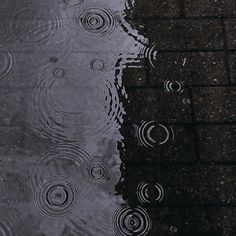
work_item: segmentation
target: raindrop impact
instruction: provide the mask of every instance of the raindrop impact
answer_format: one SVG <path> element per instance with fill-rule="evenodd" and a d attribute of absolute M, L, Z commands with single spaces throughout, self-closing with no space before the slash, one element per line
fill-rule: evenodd
<path fill-rule="evenodd" d="M 15 56 L 13 52 L 8 48 L 3 45 L 0 44 L 0 80 L 2 80 L 6 79 L 10 75 L 14 68 L 15 62 Z"/>
<path fill-rule="evenodd" d="M 174 132 L 172 128 L 162 124 L 155 124 L 155 121 L 142 121 L 140 125 L 134 125 L 134 134 L 140 146 L 143 146 L 147 148 L 153 148 L 153 147 L 165 144 L 170 141 L 174 139 Z"/>
<path fill-rule="evenodd" d="M 182 93 L 184 90 L 184 83 L 181 81 L 174 81 L 166 80 L 164 83 L 164 88 L 165 92 L 170 93 Z"/>
<path fill-rule="evenodd" d="M 101 59 L 93 59 L 90 63 L 90 68 L 95 71 L 103 71 L 104 69 L 105 64 L 104 63 Z"/>
<path fill-rule="evenodd" d="M 160 202 L 163 200 L 164 196 L 164 190 L 162 186 L 158 183 L 153 184 L 149 183 L 141 182 L 138 186 L 136 191 L 139 202 L 144 204 L 145 203 Z"/>
<path fill-rule="evenodd" d="M 76 198 L 79 193 L 79 190 L 75 183 L 70 179 L 66 177 L 62 176 L 55 176 L 53 177 L 45 180 L 44 179 L 42 184 L 40 184 L 35 194 L 35 201 L 37 206 L 43 214 L 48 216 L 55 217 L 61 217 L 70 214 L 76 201 Z"/>
<path fill-rule="evenodd" d="M 116 211 L 113 218 L 115 230 L 116 235 L 121 236 L 130 236 L 134 235 L 139 236 L 143 236 L 147 235 L 150 230 L 152 225 L 151 220 L 147 212 L 142 208 L 141 207 L 131 208 L 127 206 L 125 206 L 120 209 Z"/>
<path fill-rule="evenodd" d="M 31 165 L 31 187 L 34 192 L 42 182 L 43 179 L 51 178 L 51 176 L 67 176 L 76 181 L 80 182 L 83 178 L 83 165 L 86 165 L 92 158 L 87 152 L 80 148 L 74 145 L 68 144 L 62 144 L 51 147 L 47 150 L 34 158 Z"/>
<path fill-rule="evenodd" d="M 104 8 L 105 9 L 97 8 L 92 8 L 92 7 L 84 10 L 78 17 L 80 26 L 87 32 L 103 36 L 110 34 L 115 28 L 117 24 L 117 18 L 115 14 L 112 10 Z"/>

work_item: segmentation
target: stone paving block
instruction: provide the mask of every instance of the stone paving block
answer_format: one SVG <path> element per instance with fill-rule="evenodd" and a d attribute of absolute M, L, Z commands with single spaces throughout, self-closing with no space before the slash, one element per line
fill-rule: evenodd
<path fill-rule="evenodd" d="M 125 108 L 127 115 L 126 119 L 128 123 L 143 120 L 149 121 L 150 120 L 154 120 L 159 123 L 177 122 L 181 122 L 185 123 L 187 122 L 191 122 L 191 108 L 189 104 L 184 103 L 185 99 L 189 97 L 188 91 L 185 89 L 183 93 L 179 94 L 166 93 L 163 89 L 134 89 L 127 91 L 129 101 Z"/>
<path fill-rule="evenodd" d="M 124 125 L 121 130 L 121 132 L 124 138 L 125 151 L 123 159 L 124 163 L 140 163 L 144 164 L 171 163 L 188 162 L 192 162 L 197 159 L 195 150 L 194 139 L 193 127 L 189 125 L 164 125 L 168 130 L 169 133 L 172 128 L 174 134 L 168 133 L 169 137 L 165 144 L 160 144 L 160 142 L 164 140 L 168 137 L 164 130 L 160 125 L 155 123 L 155 128 L 151 130 L 151 136 L 157 143 L 152 143 L 148 138 L 147 129 L 144 132 L 142 136 L 140 128 L 140 135 L 135 136 L 135 130 L 134 126 L 130 125 Z M 144 146 L 140 141 L 140 139 L 148 141 L 151 146 Z M 153 123 L 146 128 L 150 128 L 154 124 Z"/>
<path fill-rule="evenodd" d="M 129 5 L 130 9 L 129 8 L 127 12 L 128 16 L 137 17 L 142 17 L 146 18 L 151 17 L 175 17 L 179 16 L 179 9 L 178 0 L 154 0 L 156 1 L 150 0 L 135 0 L 137 1 L 133 1 L 133 3 Z"/>
<path fill-rule="evenodd" d="M 230 75 L 231 83 L 236 84 L 236 53 L 230 53 L 229 58 Z"/>
<path fill-rule="evenodd" d="M 137 195 L 137 188 L 140 183 L 156 183 L 161 186 L 163 198 L 161 201 L 152 201 L 149 203 L 144 203 L 144 205 L 153 207 L 162 206 L 182 207 L 205 206 L 223 206 L 227 205 L 236 206 L 235 188 L 236 184 L 235 179 L 236 166 L 220 166 L 178 165 L 163 165 L 159 166 L 149 165 L 144 165 L 136 166 L 133 164 L 127 164 L 125 167 L 125 172 L 121 175 L 125 179 L 121 184 L 125 190 L 125 188 L 129 189 L 126 197 L 130 202 L 137 203 L 139 202 L 139 198 Z M 151 194 L 152 188 L 147 191 Z"/>
<path fill-rule="evenodd" d="M 200 122 L 227 122 L 236 121 L 236 91 L 234 87 L 220 87 L 218 88 L 193 88 L 193 102 L 196 120 Z"/>
<path fill-rule="evenodd" d="M 199 20 L 190 19 L 184 20 L 158 20 L 152 19 L 150 20 L 146 20 L 145 23 L 147 37 L 149 38 L 150 42 L 153 42 L 157 50 L 192 50 L 190 49 L 201 50 L 207 49 L 209 50 L 222 49 L 224 45 L 223 34 L 222 28 L 220 20 L 199 19 Z"/>
<path fill-rule="evenodd" d="M 188 208 L 152 208 L 147 210 L 153 222 L 153 227 L 152 229 L 153 235 L 181 235 L 185 236 L 189 235 L 200 236 L 204 235 L 215 236 L 233 236 L 236 231 L 235 223 L 236 217 L 236 208 L 220 207 L 221 208 L 213 207 L 209 207 L 205 208 L 201 207 L 190 207 Z"/>
<path fill-rule="evenodd" d="M 186 16 L 193 17 L 204 17 L 208 16 L 227 17 L 235 17 L 236 15 L 236 2 L 233 0 L 184 0 L 185 10 Z"/>
<path fill-rule="evenodd" d="M 150 66 L 150 85 L 159 85 L 167 80 L 174 81 L 180 81 L 184 82 L 184 85 L 200 85 L 223 84 L 228 84 L 227 72 L 226 74 L 225 56 L 223 52 L 217 52 L 181 53 L 169 53 L 159 52 L 157 55 L 156 60 L 153 61 L 155 69 Z"/>
<path fill-rule="evenodd" d="M 227 41 L 228 49 L 236 49 L 236 19 L 229 19 L 225 20 L 225 26 L 227 38 Z"/>
<path fill-rule="evenodd" d="M 217 161 L 222 162 L 233 161 L 231 162 L 236 161 L 235 159 L 236 153 L 236 126 L 234 125 L 201 125 L 198 127 L 199 145 L 199 150 L 202 162 Z"/>

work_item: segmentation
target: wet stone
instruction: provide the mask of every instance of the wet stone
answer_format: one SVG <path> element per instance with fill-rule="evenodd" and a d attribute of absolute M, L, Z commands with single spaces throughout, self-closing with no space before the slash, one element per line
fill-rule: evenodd
<path fill-rule="evenodd" d="M 226 31 L 227 39 L 228 48 L 231 49 L 236 49 L 236 19 L 228 19 L 226 20 L 225 21 L 225 27 Z"/>
<path fill-rule="evenodd" d="M 227 17 L 235 17 L 236 15 L 236 2 L 233 0 L 184 0 L 185 8 L 186 15 L 190 17 L 203 17 L 208 16 Z"/>
<path fill-rule="evenodd" d="M 229 58 L 229 65 L 230 69 L 231 81 L 233 84 L 236 84 L 236 53 L 230 53 Z"/>
<path fill-rule="evenodd" d="M 171 122 L 181 122 L 185 123 L 187 122 L 191 122 L 191 108 L 189 104 L 185 104 L 182 100 L 189 97 L 188 90 L 184 90 L 184 92 L 180 94 L 174 94 L 165 92 L 164 89 L 159 88 L 157 89 L 133 89 L 127 91 L 128 95 L 128 103 L 125 108 L 127 113 L 126 120 L 128 123 L 135 122 L 143 120 L 148 120 L 146 121 L 154 120 L 161 123 L 162 122 L 166 123 Z"/>
<path fill-rule="evenodd" d="M 235 146 L 236 148 L 236 126 L 232 125 L 202 125 L 198 127 L 199 145 L 199 150 L 202 162 L 208 162 L 212 161 L 221 162 L 225 162 L 229 161 L 233 162 L 235 161 L 236 151 Z"/>
<path fill-rule="evenodd" d="M 141 61 L 134 65 L 128 66 L 123 70 L 123 76 L 122 74 L 124 86 L 127 88 L 132 87 L 140 87 L 147 86 L 147 81 L 145 67 L 145 63 Z"/>
<path fill-rule="evenodd" d="M 162 203 L 165 205 L 181 206 L 179 205 L 191 206 L 210 205 L 214 204 L 223 205 L 236 205 L 235 190 L 235 174 L 236 168 L 233 166 L 223 167 L 225 166 L 178 166 L 172 167 L 170 166 L 165 168 L 163 166 L 161 169 L 161 174 L 157 174 L 155 177 L 156 180 L 162 180 L 162 185 L 165 191 L 165 198 Z"/>
<path fill-rule="evenodd" d="M 208 49 L 222 49 L 224 45 L 223 34 L 222 28 L 220 20 L 212 20 L 204 19 L 195 20 L 191 19 L 185 20 L 145 20 L 146 31 L 147 35 L 151 42 L 153 42 L 158 50 L 189 50 L 193 49 L 197 50 Z"/>
<path fill-rule="evenodd" d="M 138 0 L 133 2 L 133 5 L 131 5 L 131 10 L 129 16 L 136 17 L 141 17 L 145 18 L 154 17 L 175 17 L 179 16 L 179 9 L 178 0 L 154 0 L 156 1 L 150 0 Z"/>
<path fill-rule="evenodd" d="M 222 208 L 212 207 L 206 207 L 208 208 L 200 207 L 177 208 L 165 207 L 159 208 L 151 208 L 147 210 L 152 217 L 153 221 L 153 226 L 152 231 L 157 235 L 181 235 L 186 236 L 190 235 L 199 236 L 206 235 L 213 236 L 224 236 L 228 235 L 233 236 L 235 232 L 235 218 L 236 212 L 235 208 L 221 207 Z"/>
<path fill-rule="evenodd" d="M 193 52 L 185 53 L 176 53 L 172 52 L 168 53 L 163 52 L 159 52 L 156 57 L 156 60 L 153 61 L 155 70 L 150 66 L 150 85 L 159 85 L 166 80 L 174 81 L 177 80 L 183 81 L 185 85 L 200 85 L 223 84 L 228 84 L 228 79 L 226 74 L 225 57 L 224 53 L 220 52 L 207 52 L 191 53 Z"/>
<path fill-rule="evenodd" d="M 163 197 L 160 201 L 152 201 L 148 203 L 144 203 L 145 206 L 156 207 L 166 206 L 170 207 L 187 207 L 208 206 L 212 205 L 219 206 L 236 206 L 235 189 L 235 166 L 215 166 L 207 165 L 209 166 L 186 165 L 144 165 L 126 164 L 122 176 L 125 180 L 121 183 L 122 189 L 130 189 L 126 193 L 126 197 L 132 202 L 138 202 L 137 191 L 140 182 L 157 183 L 159 184 Z"/>
<path fill-rule="evenodd" d="M 122 128 L 121 132 L 124 137 L 125 152 L 124 155 L 124 163 L 144 164 L 175 163 L 192 162 L 196 160 L 196 154 L 194 143 L 194 135 L 192 126 L 188 125 L 165 125 L 166 128 L 173 130 L 173 134 L 167 133 L 159 134 L 166 131 L 157 126 L 160 125 L 155 123 L 155 127 L 151 131 L 151 138 L 156 142 L 154 143 L 150 142 L 150 137 L 148 137 L 148 129 L 144 129 L 143 133 L 141 128 L 139 131 L 139 135 L 138 135 L 134 125 L 126 125 Z M 160 144 L 163 140 L 167 140 L 164 144 Z M 146 146 L 148 142 L 150 146 Z M 140 126 L 140 124 L 136 124 Z"/>
<path fill-rule="evenodd" d="M 231 122 L 236 120 L 235 114 L 236 114 L 235 110 L 236 100 L 236 92 L 234 88 L 231 88 L 224 87 L 220 88 L 193 88 L 193 102 L 196 120 L 200 122 Z"/>

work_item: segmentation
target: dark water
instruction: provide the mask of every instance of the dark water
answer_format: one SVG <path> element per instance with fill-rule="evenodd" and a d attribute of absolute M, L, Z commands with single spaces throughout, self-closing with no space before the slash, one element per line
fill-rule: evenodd
<path fill-rule="evenodd" d="M 155 224 L 150 213 L 150 206 L 158 206 L 165 197 L 165 190 L 161 183 L 163 180 L 153 177 L 148 170 L 132 169 L 125 161 L 136 157 L 128 154 L 130 149 L 127 145 L 126 122 L 131 123 L 131 138 L 135 144 L 131 149 L 139 147 L 150 149 L 157 149 L 175 139 L 175 134 L 171 125 L 157 124 L 152 120 L 131 120 L 132 114 L 126 108 L 131 101 L 125 85 L 128 78 L 124 76 L 125 70 L 130 69 L 140 70 L 144 68 L 143 61 L 154 67 L 154 61 L 157 54 L 155 47 L 142 32 L 143 28 L 142 24 L 137 24 L 130 19 L 135 3 L 131 1 L 111 0 L 92 1 L 82 0 L 49 0 L 45 1 L 33 0 L 9 0 L 1 2 L 0 57 L 0 78 L 1 94 L 7 102 L 2 101 L 5 113 L 1 114 L 1 121 L 4 127 L 13 127 L 14 131 L 8 130 L 9 137 L 3 135 L 1 139 L 12 140 L 9 147 L 1 146 L 1 186 L 0 235 L 5 236 L 77 236 L 106 236 L 119 235 L 124 236 L 135 235 L 140 236 L 151 235 Z M 167 81 L 163 89 L 166 93 L 181 94 L 184 87 L 181 81 Z M 176 233 L 177 229 L 172 225 L 171 232 Z M 184 103 L 189 104 L 189 99 L 185 98 Z"/>

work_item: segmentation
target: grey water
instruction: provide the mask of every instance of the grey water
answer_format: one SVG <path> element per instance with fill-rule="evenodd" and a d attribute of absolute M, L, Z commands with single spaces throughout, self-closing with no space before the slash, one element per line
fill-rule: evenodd
<path fill-rule="evenodd" d="M 138 146 L 147 149 L 156 149 L 174 140 L 175 135 L 171 125 L 156 123 L 153 119 L 147 120 L 131 119 L 133 113 L 127 108 L 132 99 L 127 91 L 127 85 L 131 75 L 126 75 L 127 70 L 143 71 L 145 63 L 152 67 L 157 66 L 154 62 L 158 53 L 156 48 L 143 33 L 143 26 L 132 19 L 132 13 L 135 8 L 135 1 L 127 0 L 49 0 L 45 1 L 33 0 L 9 0 L 1 2 L 0 13 L 0 84 L 1 106 L 0 121 L 4 131 L 1 135 L 0 180 L 0 235 L 13 236 L 90 236 L 135 235 L 139 236 L 152 235 L 152 231 L 155 227 L 149 207 L 159 205 L 165 197 L 165 190 L 160 181 L 148 174 L 148 169 L 142 173 L 134 170 L 130 175 L 126 161 L 131 158 L 135 163 L 135 156 L 128 156 L 129 148 L 126 143 L 129 138 Z M 182 82 L 166 80 L 163 90 L 168 93 L 182 93 L 184 89 Z M 125 131 L 129 122 L 131 137 Z M 137 74 L 137 80 L 142 81 L 142 77 Z"/>

